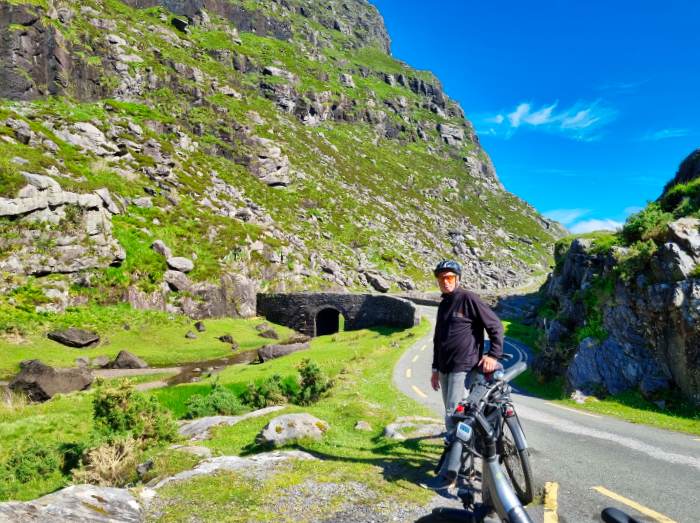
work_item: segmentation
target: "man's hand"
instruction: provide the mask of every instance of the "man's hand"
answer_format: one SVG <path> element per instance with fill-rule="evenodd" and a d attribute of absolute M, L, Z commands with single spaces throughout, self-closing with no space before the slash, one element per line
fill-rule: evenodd
<path fill-rule="evenodd" d="M 433 371 L 431 377 L 431 386 L 434 391 L 438 391 L 440 388 L 439 375 L 438 371 Z"/>
<path fill-rule="evenodd" d="M 498 360 L 493 357 L 488 355 L 484 355 L 479 362 L 478 365 L 482 367 L 482 373 L 488 374 L 495 371 L 498 367 Z"/>

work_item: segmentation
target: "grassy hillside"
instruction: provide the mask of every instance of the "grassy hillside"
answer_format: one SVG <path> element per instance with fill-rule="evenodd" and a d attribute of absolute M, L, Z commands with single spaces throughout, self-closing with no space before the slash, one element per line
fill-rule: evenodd
<path fill-rule="evenodd" d="M 172 26 L 176 15 L 160 5 L 140 10 L 118 0 L 90 1 L 77 6 L 66 4 L 56 14 L 40 2 L 13 7 L 35 14 L 38 20 L 26 25 L 12 23 L 17 14 L 4 17 L 11 35 L 7 52 L 21 57 L 11 38 L 35 39 L 38 29 L 47 30 L 70 60 L 43 87 L 33 70 L 4 64 L 6 73 L 28 83 L 26 91 L 0 101 L 0 196 L 13 197 L 24 183 L 22 172 L 50 175 L 67 191 L 83 193 L 107 187 L 121 212 L 112 219 L 112 234 L 127 253 L 119 267 L 93 268 L 89 287 L 79 292 L 103 303 L 115 302 L 130 285 L 148 293 L 158 289 L 167 266 L 149 247 L 156 238 L 165 241 L 175 254 L 196 260 L 190 277 L 196 282 L 217 282 L 222 273 L 238 273 L 254 279 L 259 289 L 367 288 L 367 270 L 384 276 L 393 290 L 429 285 L 429 268 L 438 257 L 457 256 L 471 269 L 471 286 L 492 288 L 518 284 L 545 270 L 556 230 L 520 199 L 503 190 L 462 109 L 443 94 L 438 79 L 392 58 L 383 47 L 383 23 L 372 7 L 358 0 L 353 16 L 331 1 L 338 24 L 331 23 L 316 3 L 230 2 L 229 11 L 192 14 L 186 32 Z M 0 217 L 0 229 L 7 240 L 0 261 L 27 244 L 26 234 L 47 237 L 45 249 L 52 249 L 51 224 L 32 225 L 15 217 Z M 22 269 L 4 270 L 4 287 L 15 288 L 33 268 L 24 255 Z M 85 144 L 86 123 L 104 135 Z M 265 23 L 254 33 L 244 29 L 261 20 Z"/>

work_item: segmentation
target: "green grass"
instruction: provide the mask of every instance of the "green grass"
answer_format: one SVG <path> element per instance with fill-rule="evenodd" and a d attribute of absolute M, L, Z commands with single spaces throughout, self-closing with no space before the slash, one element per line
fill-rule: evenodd
<path fill-rule="evenodd" d="M 532 371 L 528 369 L 515 379 L 516 386 L 529 393 L 539 397 L 559 404 L 589 412 L 615 417 L 632 423 L 636 423 L 664 429 L 700 435 L 700 409 L 678 395 L 670 393 L 665 396 L 666 408 L 662 409 L 656 404 L 643 398 L 638 391 L 630 391 L 600 399 L 591 396 L 585 403 L 580 404 L 568 398 L 565 392 L 563 377 L 551 382 L 541 382 Z"/>
<path fill-rule="evenodd" d="M 221 474 L 167 487 L 161 493 L 165 500 L 162 521 L 181 521 L 193 506 L 209 517 L 232 521 L 230 514 L 242 514 L 262 521 L 277 519 L 270 509 L 281 489 L 303 484 L 308 479 L 319 482 L 357 482 L 365 484 L 381 497 L 399 503 L 407 498 L 416 503 L 426 502 L 432 494 L 416 485 L 416 479 L 423 476 L 433 465 L 440 448 L 439 443 L 411 440 L 398 443 L 381 438 L 384 426 L 402 415 L 430 414 L 428 410 L 400 393 L 391 383 L 392 370 L 404 350 L 428 332 L 431 326 L 425 321 L 409 331 L 383 328 L 362 331 L 344 332 L 314 339 L 309 350 L 260 365 L 239 365 L 228 368 L 218 378 L 226 386 L 241 388 L 251 381 L 277 373 L 283 375 L 294 374 L 301 358 L 310 357 L 337 382 L 329 397 L 309 407 L 288 406 L 284 412 L 308 412 L 328 422 L 331 426 L 321 442 L 301 442 L 294 446 L 325 459 L 320 462 L 291 462 L 278 468 L 274 477 L 254 482 L 237 475 Z M 91 428 L 91 391 L 52 398 L 42 404 L 0 403 L 0 436 L 3 442 L 0 460 L 17 444 L 30 436 L 41 442 L 53 444 L 82 442 L 89 435 Z M 248 454 L 266 450 L 254 444 L 255 436 L 272 416 L 214 430 L 213 439 L 203 442 L 217 454 Z M 155 468 L 145 480 L 170 475 L 193 466 L 196 460 L 190 456 L 165 449 L 153 449 L 146 454 L 155 461 Z M 190 394 L 208 390 L 209 384 L 178 386 L 149 392 L 178 414 Z M 27 500 L 66 485 L 66 476 L 42 478 L 14 493 L 13 498 Z M 369 421 L 372 432 L 355 431 L 354 426 L 358 420 Z M 311 520 L 330 510 L 332 505 L 312 507 Z"/>
<path fill-rule="evenodd" d="M 534 351 L 539 350 L 539 343 L 540 331 L 536 328 L 532 326 L 523 324 L 519 322 L 511 320 L 501 320 L 505 330 L 505 336 L 510 337 L 522 342 Z"/>
<path fill-rule="evenodd" d="M 595 413 L 616 417 L 632 423 L 642 424 L 668 430 L 683 432 L 700 436 L 700 408 L 692 406 L 688 401 L 676 396 L 669 396 L 666 409 L 662 409 L 654 403 L 643 398 L 638 391 L 629 391 L 617 395 L 598 400 L 592 399 L 581 405 L 569 399 L 559 402 L 568 406 Z"/>
<path fill-rule="evenodd" d="M 28 359 L 39 359 L 50 366 L 65 367 L 74 366 L 76 357 L 93 357 L 104 355 L 114 357 L 120 350 L 128 350 L 143 359 L 152 367 L 163 367 L 230 356 L 234 354 L 229 345 L 221 342 L 216 338 L 228 333 L 240 344 L 237 352 L 254 349 L 270 342 L 260 336 L 255 327 L 262 319 L 212 319 L 203 321 L 206 331 L 198 334 L 196 340 L 185 339 L 185 334 L 189 331 L 196 332 L 192 321 L 182 316 L 150 311 L 137 311 L 126 305 L 112 306 L 95 306 L 70 308 L 63 315 L 50 314 L 38 315 L 14 310 L 15 318 L 11 323 L 19 329 L 27 329 L 30 333 L 21 338 L 5 336 L 0 338 L 0 376 L 8 377 L 17 372 L 20 361 Z M 52 329 L 72 327 L 95 330 L 101 337 L 100 345 L 93 348 L 79 349 L 64 346 L 47 338 L 45 334 Z M 287 337 L 293 331 L 282 326 L 275 327 L 281 338 Z"/>
<path fill-rule="evenodd" d="M 167 487 L 160 494 L 165 497 L 163 521 L 180 521 L 185 518 L 189 507 L 196 506 L 209 518 L 231 521 L 246 521 L 251 518 L 261 521 L 278 520 L 271 508 L 279 497 L 280 489 L 304 484 L 306 480 L 337 483 L 358 482 L 367 485 L 383 499 L 399 501 L 409 499 L 416 504 L 426 502 L 432 494 L 416 486 L 416 480 L 426 474 L 437 457 L 439 445 L 433 442 L 410 440 L 398 443 L 381 438 L 384 427 L 398 416 L 429 414 L 428 410 L 400 393 L 391 384 L 391 371 L 404 349 L 429 331 L 429 325 L 425 321 L 418 327 L 405 332 L 388 329 L 348 332 L 314 339 L 311 349 L 262 365 L 228 368 L 218 379 L 227 386 L 238 389 L 250 381 L 275 373 L 284 376 L 295 372 L 296 363 L 308 356 L 337 381 L 331 396 L 310 407 L 288 406 L 284 412 L 308 412 L 329 423 L 330 428 L 321 442 L 302 442 L 293 446 L 322 458 L 321 462 L 293 462 L 280 466 L 274 477 L 253 482 L 237 475 L 221 474 Z M 248 454 L 265 450 L 252 443 L 256 435 L 275 414 L 214 430 L 213 439 L 203 442 L 217 454 Z M 176 412 L 182 412 L 181 404 L 192 393 L 205 391 L 204 386 L 185 385 L 152 392 Z M 330 507 L 309 506 L 309 513 L 301 515 L 302 520 L 318 520 L 334 506 L 332 501 Z M 368 421 L 374 430 L 369 433 L 353 430 L 358 420 Z M 229 485 L 225 495 L 221 490 L 222 485 Z"/>

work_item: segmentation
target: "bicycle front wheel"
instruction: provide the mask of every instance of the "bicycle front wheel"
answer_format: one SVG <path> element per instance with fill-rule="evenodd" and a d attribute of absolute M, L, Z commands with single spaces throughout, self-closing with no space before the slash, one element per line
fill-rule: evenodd
<path fill-rule="evenodd" d="M 526 505 L 532 502 L 534 497 L 534 482 L 529 459 L 529 452 L 527 448 L 520 451 L 517 448 L 513 434 L 513 425 L 519 423 L 516 416 L 504 419 L 502 435 L 498 442 L 498 451 L 500 458 L 500 462 L 504 467 L 519 499 L 522 504 Z"/>

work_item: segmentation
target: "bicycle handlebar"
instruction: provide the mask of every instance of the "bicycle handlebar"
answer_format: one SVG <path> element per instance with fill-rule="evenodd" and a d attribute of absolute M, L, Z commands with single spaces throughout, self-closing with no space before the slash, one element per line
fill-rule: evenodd
<path fill-rule="evenodd" d="M 502 381 L 507 382 L 512 380 L 523 372 L 527 369 L 527 364 L 524 362 L 519 362 L 511 367 L 505 371 Z"/>

